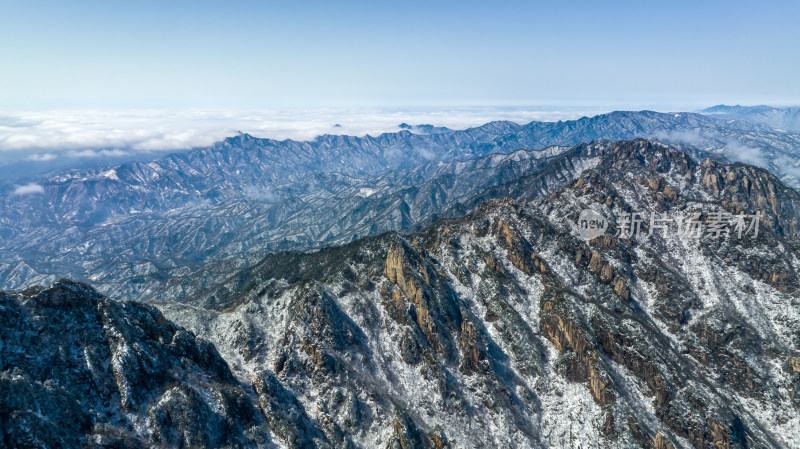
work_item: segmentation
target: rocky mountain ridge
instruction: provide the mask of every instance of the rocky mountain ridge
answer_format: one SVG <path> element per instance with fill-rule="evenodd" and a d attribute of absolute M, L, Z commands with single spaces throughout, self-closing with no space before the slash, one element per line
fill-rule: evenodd
<path fill-rule="evenodd" d="M 797 443 L 798 374 L 794 369 L 798 348 L 800 258 L 796 225 L 798 195 L 791 189 L 768 187 L 779 180 L 752 167 L 695 162 L 684 153 L 644 141 L 617 143 L 601 157 L 601 162 L 552 194 L 525 202 L 493 200 L 466 217 L 440 222 L 418 233 L 402 236 L 393 233 L 309 253 L 278 253 L 186 304 L 162 304 L 165 314 L 215 342 L 234 368 L 243 374 L 267 365 L 320 420 L 344 426 L 340 397 L 355 397 L 371 417 L 347 432 L 354 444 L 375 447 L 435 447 L 434 438 L 458 447 L 481 446 L 551 447 L 794 447 Z M 758 209 L 772 189 L 779 212 L 771 217 L 765 208 L 762 232 L 751 240 L 694 239 L 672 234 L 641 240 L 601 236 L 587 243 L 578 237 L 575 221 L 582 208 L 595 208 L 610 217 L 614 229 L 629 210 L 676 212 L 701 206 L 705 213 Z M 738 196 L 750 184 L 754 196 Z M 728 180 L 721 190 L 713 179 Z"/>
<path fill-rule="evenodd" d="M 213 346 L 169 322 L 156 309 L 133 303 L 120 303 L 103 297 L 87 285 L 61 280 L 44 289 L 31 289 L 18 293 L 0 292 L 0 430 L 0 448 L 33 447 L 186 447 L 233 447 L 267 445 L 270 435 L 253 399 L 255 395 L 236 381 L 227 365 Z"/>
<path fill-rule="evenodd" d="M 299 249 L 339 243 L 389 230 L 419 227 L 442 217 L 469 212 L 458 203 L 516 177 L 531 175 L 561 148 L 600 138 L 628 138 L 658 135 L 660 139 L 690 141 L 698 146 L 693 156 L 701 158 L 699 151 L 735 161 L 737 154 L 769 163 L 785 180 L 791 180 L 793 150 L 800 146 L 797 136 L 761 125 L 711 119 L 699 114 L 640 112 L 617 112 L 568 122 L 516 124 L 511 122 L 494 122 L 464 131 L 440 130 L 431 134 L 416 134 L 406 130 L 374 137 L 322 136 L 310 142 L 280 141 L 238 135 L 213 146 L 144 163 L 131 163 L 113 167 L 68 171 L 37 180 L 45 193 L 22 196 L 9 194 L 0 199 L 0 284 L 15 289 L 34 283 L 47 283 L 63 276 L 94 283 L 103 293 L 123 289 L 126 299 L 192 294 L 184 287 L 165 286 L 163 279 L 182 279 L 201 271 L 209 272 L 206 286 L 221 276 L 256 262 L 264 250 Z M 542 153 L 516 150 L 542 148 L 559 144 Z"/>

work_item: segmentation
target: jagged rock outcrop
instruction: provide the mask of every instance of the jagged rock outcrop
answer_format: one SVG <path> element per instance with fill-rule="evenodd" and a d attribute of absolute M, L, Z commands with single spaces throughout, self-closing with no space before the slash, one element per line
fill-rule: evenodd
<path fill-rule="evenodd" d="M 451 447 L 486 446 L 548 447 L 643 447 L 680 448 L 791 447 L 798 442 L 796 355 L 799 349 L 797 291 L 800 252 L 783 227 L 763 227 L 756 238 L 691 238 L 676 232 L 615 236 L 627 212 L 638 211 L 671 215 L 701 208 L 704 213 L 743 210 L 752 215 L 762 207 L 757 198 L 743 197 L 738 210 L 716 196 L 703 180 L 710 171 L 722 175 L 741 166 L 719 164 L 709 168 L 666 146 L 642 140 L 579 149 L 597 162 L 551 194 L 540 196 L 536 178 L 523 179 L 505 187 L 518 198 L 487 201 L 463 218 L 442 221 L 411 235 L 388 234 L 306 253 L 279 253 L 192 300 L 208 309 L 200 320 L 186 314 L 188 305 L 163 305 L 164 312 L 201 335 L 208 335 L 237 370 L 247 374 L 261 366 L 275 366 L 275 376 L 294 393 L 312 421 L 330 423 L 320 429 L 329 441 L 366 447 L 435 447 L 434 434 Z M 610 220 L 608 233 L 587 241 L 579 236 L 575 221 L 583 208 L 595 208 Z M 798 202 L 797 194 L 782 189 L 775 216 L 789 221 Z M 261 338 L 265 343 L 253 352 L 231 343 Z M 302 315 L 282 312 L 297 308 L 320 311 Z M 354 407 L 366 419 L 351 419 Z"/>
<path fill-rule="evenodd" d="M 63 280 L 45 288 L 30 289 L 19 293 L 0 292 L 0 447 L 170 447 L 264 447 L 270 445 L 271 434 L 255 404 L 252 391 L 237 381 L 213 345 L 168 321 L 154 308 L 132 303 L 120 303 L 107 299 L 86 285 Z"/>

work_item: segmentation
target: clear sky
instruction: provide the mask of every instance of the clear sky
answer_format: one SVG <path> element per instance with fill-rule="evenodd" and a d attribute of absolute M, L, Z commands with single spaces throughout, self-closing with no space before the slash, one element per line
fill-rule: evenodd
<path fill-rule="evenodd" d="M 583 1 L 401 2 L 355 1 L 333 2 L 279 1 L 70 1 L 0 1 L 0 110 L 52 108 L 129 108 L 202 107 L 235 108 L 478 105 L 601 105 L 612 108 L 642 105 L 785 104 L 800 104 L 800 1 Z"/>

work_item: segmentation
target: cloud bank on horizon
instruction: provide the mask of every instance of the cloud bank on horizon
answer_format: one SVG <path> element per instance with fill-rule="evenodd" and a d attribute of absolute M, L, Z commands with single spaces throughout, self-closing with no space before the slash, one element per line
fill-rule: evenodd
<path fill-rule="evenodd" d="M 508 120 L 523 124 L 535 120 L 568 120 L 607 111 L 582 109 L 540 110 L 521 108 L 463 108 L 453 109 L 409 111 L 403 110 L 348 110 L 326 109 L 304 110 L 133 110 L 115 112 L 92 110 L 24 112 L 0 112 L 0 162 L 12 160 L 26 160 L 36 162 L 49 162 L 63 156 L 75 158 L 109 158 L 127 156 L 137 152 L 169 152 L 210 145 L 240 131 L 266 138 L 308 140 L 322 134 L 362 135 L 401 131 L 400 123 L 421 124 L 433 124 L 457 129 L 480 125 L 493 120 Z"/>

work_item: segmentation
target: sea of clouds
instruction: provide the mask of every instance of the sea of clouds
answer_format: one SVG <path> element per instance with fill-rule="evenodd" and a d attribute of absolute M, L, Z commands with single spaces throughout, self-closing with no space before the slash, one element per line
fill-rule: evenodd
<path fill-rule="evenodd" d="M 75 158 L 114 158 L 138 153 L 178 151 L 212 144 L 240 131 L 259 137 L 306 140 L 322 134 L 339 134 L 360 136 L 400 130 L 399 124 L 430 124 L 457 129 L 480 125 L 493 120 L 507 120 L 522 123 L 538 120 L 554 121 L 574 119 L 603 112 L 581 109 L 540 110 L 529 108 L 458 108 L 429 110 L 335 109 L 233 110 L 192 109 L 188 110 L 133 110 L 105 111 L 99 110 L 19 111 L 0 111 L 0 162 L 23 160 L 35 162 L 48 162 L 64 156 Z"/>

